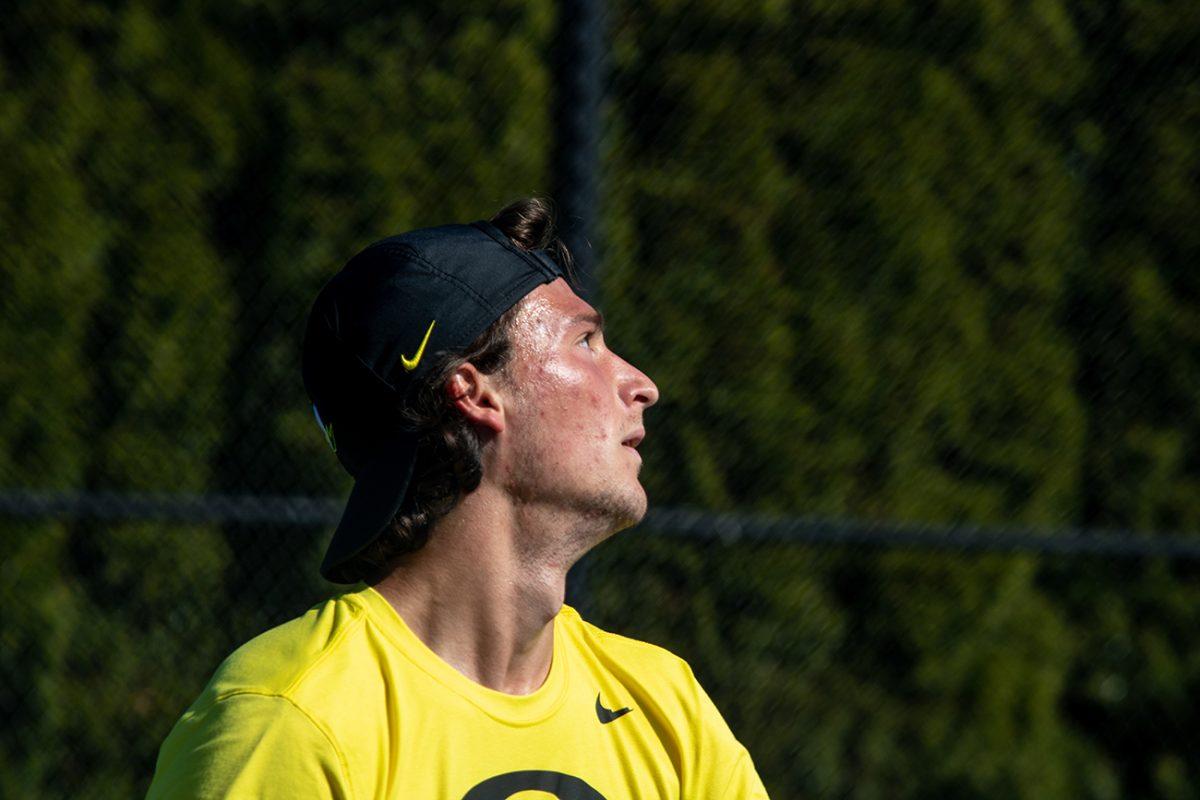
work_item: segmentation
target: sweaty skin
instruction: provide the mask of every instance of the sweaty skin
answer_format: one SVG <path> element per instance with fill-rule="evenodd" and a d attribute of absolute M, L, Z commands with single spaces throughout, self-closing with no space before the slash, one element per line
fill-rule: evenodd
<path fill-rule="evenodd" d="M 483 435 L 483 472 L 482 484 L 435 524 L 425 547 L 404 557 L 396 569 L 374 586 L 422 641 L 443 660 L 477 683 L 507 694 L 529 694 L 541 686 L 549 672 L 553 646 L 553 620 L 564 602 L 567 570 L 592 546 L 643 518 L 647 499 L 638 477 L 642 459 L 635 449 L 644 436 L 643 412 L 658 399 L 658 389 L 649 378 L 605 347 L 600 315 L 561 279 L 535 289 L 522 301 L 510 329 L 514 357 L 501 372 L 486 376 L 467 363 L 452 376 L 448 388 L 458 409 Z"/>

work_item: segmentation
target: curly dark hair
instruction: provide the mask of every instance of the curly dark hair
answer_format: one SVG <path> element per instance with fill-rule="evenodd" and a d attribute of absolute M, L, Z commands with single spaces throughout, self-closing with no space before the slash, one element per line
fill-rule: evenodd
<path fill-rule="evenodd" d="M 388 574 L 399 557 L 425 546 L 434 523 L 456 505 L 461 497 L 477 488 L 482 478 L 482 443 L 478 433 L 459 413 L 444 391 L 447 380 L 464 363 L 472 363 L 483 375 L 501 372 L 511 359 L 510 325 L 522 303 L 518 303 L 499 317 L 462 352 L 437 352 L 429 377 L 413 390 L 411 406 L 405 411 L 406 422 L 419 431 L 419 443 L 411 483 L 402 509 L 374 541 L 340 567 L 338 578 L 348 583 L 360 580 L 371 582 Z M 489 220 L 519 247 L 527 250 L 544 249 L 570 276 L 574 261 L 565 243 L 557 236 L 552 205 L 546 199 L 531 197 L 511 203 Z"/>

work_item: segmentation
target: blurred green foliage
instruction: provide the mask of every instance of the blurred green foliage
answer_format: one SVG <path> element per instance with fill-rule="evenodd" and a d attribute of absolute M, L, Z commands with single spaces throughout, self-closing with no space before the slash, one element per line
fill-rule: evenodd
<path fill-rule="evenodd" d="M 1200 62 L 1200 12 L 1189 2 L 748 3 L 658 0 L 611 6 L 601 282 L 614 346 L 657 380 L 664 397 L 650 418 L 645 479 L 655 504 L 919 521 L 1200 530 Z M 312 422 L 297 371 L 301 323 L 319 285 L 364 243 L 401 229 L 485 216 L 513 198 L 549 188 L 555 6 L 546 0 L 455 4 L 54 1 L 17 4 L 0 33 L 0 484 L 22 488 L 333 495 L 348 488 Z M 637 531 L 616 538 L 593 557 L 588 614 L 600 624 L 666 645 L 688 658 L 751 751 L 773 797 L 1198 798 L 1199 577 L 1195 564 L 686 543 Z M 0 522 L 5 624 L 0 627 L 0 796 L 127 797 L 145 790 L 160 740 L 229 648 L 329 592 L 314 574 L 327 531 L 268 526 Z"/>

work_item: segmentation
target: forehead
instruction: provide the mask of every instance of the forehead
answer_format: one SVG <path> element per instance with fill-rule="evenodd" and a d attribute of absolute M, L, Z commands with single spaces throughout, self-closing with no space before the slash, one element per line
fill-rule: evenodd
<path fill-rule="evenodd" d="M 519 327 L 528 326 L 539 328 L 555 328 L 565 326 L 577 321 L 579 317 L 596 314 L 595 309 L 588 303 L 577 295 L 561 277 L 551 282 L 538 287 L 525 296 L 514 323 Z"/>

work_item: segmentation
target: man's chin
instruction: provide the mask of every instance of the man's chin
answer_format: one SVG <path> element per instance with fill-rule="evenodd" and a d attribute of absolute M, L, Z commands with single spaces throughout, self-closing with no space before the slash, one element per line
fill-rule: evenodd
<path fill-rule="evenodd" d="M 589 515 L 602 522 L 603 532 L 601 540 L 638 524 L 646 515 L 648 506 L 647 497 L 639 483 L 635 488 L 630 491 L 605 496 L 602 501 L 595 504 Z"/>
<path fill-rule="evenodd" d="M 613 533 L 632 527 L 640 523 L 647 513 L 648 503 L 646 494 L 639 483 L 635 492 L 625 499 L 625 502 L 613 516 L 614 528 Z"/>

